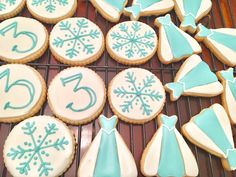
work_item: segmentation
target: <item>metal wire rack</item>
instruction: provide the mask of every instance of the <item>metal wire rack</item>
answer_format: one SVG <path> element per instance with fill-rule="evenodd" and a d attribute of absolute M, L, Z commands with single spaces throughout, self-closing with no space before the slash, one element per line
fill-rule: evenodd
<path fill-rule="evenodd" d="M 120 121 L 118 124 L 118 129 L 134 156 L 139 170 L 140 167 L 140 160 L 142 152 L 146 145 L 150 140 L 157 128 L 157 121 L 155 120 L 143 125 L 133 125 Z M 182 97 L 176 102 L 170 102 L 169 96 L 167 93 L 167 100 L 163 112 L 169 115 L 175 114 L 178 115 L 179 120 L 177 124 L 178 129 L 194 115 L 198 113 L 204 108 L 208 107 L 215 102 L 221 103 L 220 97 L 210 98 L 204 98 Z M 201 22 L 213 28 L 226 27 L 236 27 L 236 0 L 212 0 L 213 4 L 213 8 L 208 16 L 204 18 Z M 80 126 L 70 126 L 74 133 L 78 143 L 74 160 L 72 165 L 62 177 L 76 177 L 78 167 L 81 158 L 95 136 L 99 129 L 98 121 L 95 120 L 88 124 Z M 187 141 L 189 145 L 196 157 L 199 167 L 199 177 L 236 177 L 236 172 L 228 172 L 223 170 L 220 159 L 198 148 Z M 48 86 L 54 76 L 63 69 L 69 66 L 57 62 L 51 54 L 50 50 L 46 50 L 48 51 L 39 59 L 34 62 L 27 64 L 37 69 L 43 76 Z M 129 67 L 116 63 L 108 54 L 106 50 L 100 59 L 87 67 L 88 67 L 94 70 L 104 79 L 106 86 L 108 86 L 109 81 L 120 71 Z M 163 83 L 163 84 L 172 81 L 182 62 L 180 62 L 168 65 L 162 65 L 159 61 L 156 54 L 148 63 L 138 66 L 149 70 L 158 76 Z M 88 18 L 100 26 L 105 35 L 114 24 L 107 22 L 94 8 L 89 2 L 89 0 L 78 0 L 78 7 L 75 16 L 84 17 Z M 9 177 L 11 176 L 4 165 L 2 151 L 5 140 L 15 124 L 0 124 L 0 173 L 1 177 Z M 222 69 L 226 69 L 227 67 L 217 60 L 203 44 L 202 46 L 203 50 L 202 57 L 209 65 L 214 72 Z M 53 115 L 46 101 L 38 115 Z M 140 18 L 141 20 L 154 28 L 158 32 L 157 28 L 155 28 L 153 24 L 155 17 Z M 112 112 L 107 102 L 102 113 L 108 116 L 112 116 Z M 179 22 L 174 12 L 172 10 L 171 15 L 174 22 L 179 26 Z M 20 15 L 23 16 L 31 17 L 27 9 L 25 8 Z M 234 140 L 236 141 L 236 127 L 233 127 Z M 53 26 L 45 24 L 49 32 Z M 121 21 L 130 20 L 126 17 L 122 17 Z M 139 172 L 139 177 L 143 177 L 140 171 Z M 0 62 L 1 66 L 5 62 Z"/>

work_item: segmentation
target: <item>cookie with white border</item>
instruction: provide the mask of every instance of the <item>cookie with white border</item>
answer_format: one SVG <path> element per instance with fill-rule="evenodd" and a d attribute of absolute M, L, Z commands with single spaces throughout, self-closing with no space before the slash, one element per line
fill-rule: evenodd
<path fill-rule="evenodd" d="M 25 4 L 25 0 L 1 0 L 0 3 L 0 20 L 4 20 L 5 19 L 10 18 L 18 14 L 23 8 Z"/>
<path fill-rule="evenodd" d="M 115 76 L 112 80 L 109 85 L 108 93 L 108 97 L 110 105 L 113 111 L 118 117 L 127 122 L 141 124 L 151 120 L 157 116 L 161 111 L 164 105 L 165 101 L 165 91 L 163 86 L 161 82 L 154 74 L 149 71 L 145 69 L 137 68 L 131 68 L 122 71 Z"/>
<path fill-rule="evenodd" d="M 60 21 L 61 20 L 71 17 L 75 12 L 77 8 L 77 0 L 26 0 L 28 10 L 35 18 L 43 22 L 51 24 L 54 24 Z"/>
<path fill-rule="evenodd" d="M 48 91 L 48 99 L 49 105 L 55 115 L 64 121 L 68 123 L 77 125 L 86 123 L 96 118 L 101 112 L 104 106 L 106 99 L 106 91 L 104 83 L 101 77 L 91 69 L 80 67 L 73 67 L 64 70 L 57 74 L 50 84 Z"/>
<path fill-rule="evenodd" d="M 106 46 L 107 50 L 111 57 L 115 59 L 118 62 L 125 64 L 132 65 L 136 65 L 144 63 L 151 59 L 154 54 L 155 54 L 157 47 L 157 37 L 155 31 L 151 27 L 146 24 L 141 22 L 131 21 L 127 21 L 118 24 L 111 28 L 107 35 L 106 40 Z"/>
<path fill-rule="evenodd" d="M 48 33 L 45 27 L 38 21 L 31 18 L 21 17 L 16 17 L 3 21 L 0 25 L 0 44 L 1 48 L 0 55 L 0 59 L 12 63 L 26 63 L 35 60 L 43 55 L 46 50 L 48 46 Z"/>
<path fill-rule="evenodd" d="M 50 48 L 52 52 L 56 59 L 63 63 L 71 65 L 85 65 L 93 62 L 97 60 L 101 56 L 103 52 L 105 47 L 103 34 L 99 27 L 88 19 L 80 17 L 76 18 L 71 18 L 63 20 L 56 24 L 52 30 L 50 36 Z"/>
<path fill-rule="evenodd" d="M 30 176 L 31 177 L 52 177 L 59 176 L 65 172 L 72 162 L 74 157 L 75 149 L 75 139 L 70 129 L 63 123 L 57 119 L 52 117 L 46 116 L 36 116 L 23 121 L 14 127 L 8 136 L 5 142 L 4 146 L 3 155 L 5 164 L 8 170 L 13 176 L 22 177 Z"/>
<path fill-rule="evenodd" d="M 19 64 L 9 64 L 0 66 L 0 122 L 16 122 L 24 119 L 33 115 L 37 113 L 42 106 L 46 98 L 46 85 L 44 80 L 40 74 L 33 68 L 25 65 Z"/>

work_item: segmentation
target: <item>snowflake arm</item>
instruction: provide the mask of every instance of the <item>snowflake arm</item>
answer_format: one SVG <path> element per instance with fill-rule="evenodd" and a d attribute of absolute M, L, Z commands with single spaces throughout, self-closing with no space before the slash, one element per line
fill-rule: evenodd
<path fill-rule="evenodd" d="M 67 140 L 66 141 L 64 136 L 62 139 L 58 139 L 53 143 L 49 145 L 43 146 L 42 145 L 41 150 L 44 149 L 46 149 L 52 147 L 59 151 L 60 150 L 65 150 L 65 149 L 64 145 L 68 145 L 69 143 Z"/>
<path fill-rule="evenodd" d="M 7 6 L 5 4 L 0 2 L 0 11 L 5 10 L 5 6 Z"/>
<path fill-rule="evenodd" d="M 129 94 L 133 95 L 136 93 L 134 92 L 130 92 L 126 90 L 125 89 L 123 86 L 122 87 L 115 89 L 114 92 L 117 96 L 122 98 L 127 95 Z"/>
<path fill-rule="evenodd" d="M 141 103 L 140 110 L 144 111 L 141 113 L 144 115 L 148 115 L 149 116 L 151 114 L 152 110 L 150 109 L 150 105 L 146 104 L 142 98 L 140 97 L 139 96 Z"/>
<path fill-rule="evenodd" d="M 10 5 L 14 5 L 16 1 L 17 0 L 6 0 L 6 2 Z"/>
<path fill-rule="evenodd" d="M 57 0 L 59 4 L 64 6 L 68 4 L 68 0 Z"/>

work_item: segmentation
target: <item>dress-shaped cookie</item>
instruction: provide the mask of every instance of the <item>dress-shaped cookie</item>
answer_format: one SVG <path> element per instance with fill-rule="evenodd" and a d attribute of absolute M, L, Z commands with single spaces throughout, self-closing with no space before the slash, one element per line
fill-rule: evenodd
<path fill-rule="evenodd" d="M 106 176 L 113 177 L 137 177 L 137 171 L 135 162 L 133 157 L 130 151 L 126 145 L 124 141 L 118 132 L 115 127 L 118 121 L 116 116 L 112 116 L 111 118 L 107 118 L 102 115 L 99 117 L 99 121 L 101 128 L 90 146 L 88 150 L 83 157 L 80 164 L 78 171 L 78 177 L 102 177 Z"/>
<path fill-rule="evenodd" d="M 227 170 L 236 170 L 236 150 L 234 144 L 230 122 L 226 112 L 222 106 L 218 104 L 214 104 L 209 108 L 205 109 L 191 119 L 189 123 L 185 124 L 182 128 L 184 134 L 191 142 L 209 152 L 210 153 L 220 157 L 224 168 Z"/>
<path fill-rule="evenodd" d="M 166 84 L 165 88 L 170 94 L 171 100 L 174 101 L 178 99 L 181 95 L 190 96 L 194 96 L 211 97 L 216 96 L 222 93 L 223 89 L 223 87 L 219 81 L 218 80 L 216 75 L 212 72 L 207 64 L 197 55 L 192 55 L 194 56 L 189 57 L 182 65 L 177 73 L 175 77 L 174 82 Z"/>
<path fill-rule="evenodd" d="M 131 20 L 137 20 L 142 16 L 148 16 L 155 15 L 157 16 L 163 14 L 172 10 L 174 6 L 174 4 L 173 0 L 133 0 L 132 6 L 124 8 L 124 14 L 128 16 L 130 16 Z"/>
<path fill-rule="evenodd" d="M 227 70 L 223 71 L 219 71 L 217 74 L 219 78 L 222 82 L 222 84 L 224 88 L 224 90 L 222 95 L 222 99 L 223 105 L 227 112 L 231 120 L 231 123 L 236 124 L 236 78 L 234 78 L 233 69 L 234 68 L 230 68 Z"/>
<path fill-rule="evenodd" d="M 212 5 L 212 4 L 211 0 L 175 0 L 175 11 L 177 15 L 181 22 L 180 28 L 185 31 L 190 31 L 188 32 L 193 33 L 195 32 L 197 28 L 196 23 L 207 14 L 208 14 L 211 9 Z"/>
<path fill-rule="evenodd" d="M 150 176 L 173 177 L 196 176 L 198 175 L 198 166 L 194 156 L 190 149 L 185 141 L 182 136 L 175 127 L 177 120 L 177 116 L 171 116 L 169 117 L 163 114 L 158 117 L 159 126 L 160 125 L 158 129 L 144 151 L 142 156 L 141 163 L 141 169 L 142 173 L 146 176 Z"/>
<path fill-rule="evenodd" d="M 203 41 L 203 42 L 219 60 L 223 63 L 230 66 L 236 66 L 236 29 L 230 28 L 209 29 L 208 29 L 201 24 L 199 24 L 198 27 L 198 32 L 195 37 L 198 41 Z"/>
<path fill-rule="evenodd" d="M 162 63 L 167 64 L 178 61 L 182 59 L 186 58 L 194 54 L 201 53 L 202 51 L 201 47 L 200 46 L 196 40 L 186 33 L 177 27 L 171 20 L 171 18 L 169 14 L 165 15 L 167 16 L 157 18 L 155 21 L 156 26 L 160 27 L 159 28 L 159 43 L 158 54 L 159 58 Z"/>
<path fill-rule="evenodd" d="M 0 20 L 4 20 L 5 19 L 10 18 L 18 14 L 23 8 L 25 4 L 25 0 L 1 0 L 0 3 Z"/>

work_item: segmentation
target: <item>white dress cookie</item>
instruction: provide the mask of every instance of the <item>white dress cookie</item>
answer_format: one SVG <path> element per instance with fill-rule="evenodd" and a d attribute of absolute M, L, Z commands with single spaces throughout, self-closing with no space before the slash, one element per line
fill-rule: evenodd
<path fill-rule="evenodd" d="M 85 18 L 80 17 L 78 18 L 71 18 L 63 20 L 56 24 L 52 30 L 50 36 L 50 48 L 52 52 L 56 59 L 57 59 L 63 63 L 73 65 L 85 65 L 95 61 L 102 55 L 105 46 L 104 41 L 104 37 L 102 32 L 98 26 L 89 20 Z"/>
<path fill-rule="evenodd" d="M 26 0 L 28 9 L 33 16 L 41 21 L 42 21 L 46 23 L 54 24 L 58 22 L 63 19 L 71 17 L 75 13 L 77 6 L 77 0 Z"/>
<path fill-rule="evenodd" d="M 0 59 L 8 62 L 17 63 L 24 63 L 29 62 L 38 58 L 44 53 L 48 46 L 48 33 L 45 27 L 38 21 L 31 18 L 21 17 L 16 17 L 3 21 L 0 25 L 0 44 L 1 48 L 0 55 Z"/>
<path fill-rule="evenodd" d="M 208 14 L 211 9 L 212 5 L 212 4 L 211 0 L 174 0 L 176 5 L 175 6 L 175 11 L 177 15 L 181 22 L 180 28 L 185 31 L 190 31 L 188 32 L 193 33 L 195 32 L 197 28 L 196 23 L 207 14 Z"/>
<path fill-rule="evenodd" d="M 48 91 L 48 99 L 49 105 L 52 110 L 56 116 L 60 118 L 64 121 L 71 124 L 81 124 L 86 123 L 97 117 L 103 109 L 106 99 L 106 91 L 104 83 L 101 77 L 92 70 L 87 68 L 77 67 L 73 67 L 64 70 L 57 74 L 50 84 Z"/>
<path fill-rule="evenodd" d="M 146 176 L 175 177 L 182 177 L 189 176 L 193 177 L 198 175 L 198 166 L 195 158 L 193 154 L 182 136 L 175 127 L 177 120 L 177 116 L 171 116 L 169 117 L 165 115 L 161 114 L 158 118 L 159 125 L 160 125 L 158 129 L 144 151 L 142 156 L 141 163 L 141 169 L 142 173 Z"/>
<path fill-rule="evenodd" d="M 23 8 L 25 4 L 25 0 L 1 0 L 0 3 L 0 20 L 4 20 L 5 19 L 10 18 L 18 14 Z"/>
<path fill-rule="evenodd" d="M 106 43 L 107 49 L 112 58 L 113 58 L 119 62 L 124 64 L 137 65 L 145 62 L 149 60 L 155 54 L 157 47 L 157 37 L 155 31 L 149 26 L 144 23 L 140 22 L 132 21 L 127 21 L 118 24 L 111 28 L 107 35 L 106 39 Z"/>
<path fill-rule="evenodd" d="M 3 155 L 5 164 L 9 172 L 15 177 L 54 177 L 59 176 L 66 171 L 72 162 L 74 156 L 75 146 L 75 141 L 74 137 L 69 129 L 65 124 L 58 120 L 52 117 L 46 116 L 36 116 L 23 121 L 14 127 L 7 138 L 4 145 Z"/>
<path fill-rule="evenodd" d="M 186 33 L 177 27 L 171 20 L 171 18 L 169 14 L 165 15 L 167 16 L 157 18 L 155 21 L 156 26 L 160 27 L 159 28 L 159 43 L 158 54 L 159 58 L 162 63 L 167 64 L 174 62 L 176 62 L 182 59 L 189 57 L 194 54 L 201 53 L 202 51 L 201 47 L 200 46 L 196 40 Z"/>
<path fill-rule="evenodd" d="M 163 107 L 165 102 L 165 91 L 161 82 L 154 74 L 147 70 L 139 68 L 131 68 L 123 71 L 117 74 L 109 84 L 108 97 L 110 105 L 115 114 L 125 121 L 133 123 L 144 123 L 156 117 Z"/>
<path fill-rule="evenodd" d="M 131 20 L 137 20 L 142 16 L 148 16 L 155 15 L 157 16 L 163 14 L 172 10 L 174 6 L 174 4 L 173 0 L 133 0 L 132 6 L 124 8 L 124 14 L 128 16 L 130 16 Z"/>
<path fill-rule="evenodd" d="M 99 121 L 101 128 L 91 144 L 88 150 L 83 157 L 80 164 L 78 171 L 78 177 L 137 177 L 138 176 L 136 165 L 133 157 L 130 151 L 119 133 L 115 128 L 118 120 L 116 116 L 112 116 L 111 118 L 107 118 L 102 115 L 99 117 Z"/>
<path fill-rule="evenodd" d="M 6 65 L 2 65 L 0 68 L 0 122 L 16 122 L 31 116 L 37 113 L 41 107 L 45 100 L 46 96 L 46 85 L 43 79 L 39 73 L 35 69 L 25 65 L 17 64 L 10 64 Z"/>
<path fill-rule="evenodd" d="M 210 69 L 207 63 L 206 63 L 197 55 L 193 55 L 187 59 L 182 65 L 176 75 L 174 82 L 165 85 L 165 89 L 169 92 L 170 92 L 170 96 L 172 101 L 176 101 L 181 95 L 190 96 L 194 96 L 211 97 L 216 96 L 222 93 L 223 89 L 223 87 L 219 81 L 218 81 L 217 77 Z"/>
<path fill-rule="evenodd" d="M 210 153 L 220 157 L 224 168 L 227 170 L 236 170 L 236 150 L 234 144 L 230 122 L 226 112 L 222 106 L 218 104 L 215 104 L 210 107 L 201 111 L 199 114 L 191 118 L 190 122 L 186 123 L 182 128 L 184 134 L 191 142 L 209 152 Z"/>

